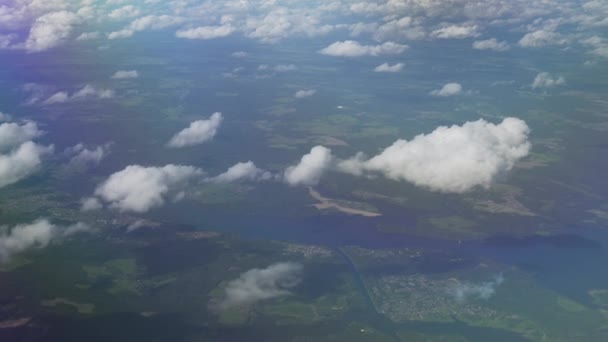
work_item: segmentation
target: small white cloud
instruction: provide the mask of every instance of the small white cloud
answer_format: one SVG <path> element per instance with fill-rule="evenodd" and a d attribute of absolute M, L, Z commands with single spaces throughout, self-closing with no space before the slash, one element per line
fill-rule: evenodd
<path fill-rule="evenodd" d="M 64 103 L 76 100 L 80 100 L 86 98 L 108 99 L 114 97 L 114 92 L 109 89 L 101 89 L 89 84 L 87 84 L 76 91 L 71 95 L 65 91 L 61 91 L 56 93 L 52 95 L 41 103 L 48 105 L 55 104 Z"/>
<path fill-rule="evenodd" d="M 88 149 L 84 144 L 80 143 L 72 147 L 65 150 L 66 154 L 72 156 L 68 164 L 68 167 L 73 170 L 82 171 L 95 166 L 99 165 L 102 160 L 107 157 L 110 152 L 110 143 L 98 146 L 93 149 Z"/>
<path fill-rule="evenodd" d="M 76 39 L 77 41 L 81 41 L 94 40 L 99 38 L 100 36 L 99 32 L 83 32 L 85 33 L 81 33 Z"/>
<path fill-rule="evenodd" d="M 478 29 L 477 25 L 451 25 L 433 31 L 431 34 L 432 37 L 443 39 L 461 39 L 480 36 L 479 35 Z"/>
<path fill-rule="evenodd" d="M 44 101 L 43 100 L 43 104 L 51 104 L 64 103 L 68 101 L 69 101 L 70 97 L 68 93 L 64 91 L 60 91 L 52 95 Z"/>
<path fill-rule="evenodd" d="M 244 180 L 255 181 L 268 180 L 272 178 L 272 175 L 268 172 L 264 170 L 257 168 L 252 161 L 248 161 L 235 164 L 223 173 L 217 176 L 208 179 L 208 181 L 219 183 L 229 183 Z"/>
<path fill-rule="evenodd" d="M 458 83 L 447 83 L 440 89 L 434 90 L 430 92 L 431 95 L 436 96 L 446 97 L 458 95 L 462 93 L 462 86 Z"/>
<path fill-rule="evenodd" d="M 189 127 L 184 129 L 173 136 L 168 143 L 168 146 L 174 148 L 179 148 L 201 144 L 214 138 L 223 119 L 222 114 L 216 111 L 208 120 L 198 120 L 191 123 Z"/>
<path fill-rule="evenodd" d="M 504 281 L 504 278 L 502 274 L 498 274 L 493 280 L 477 284 L 468 282 L 459 283 L 452 286 L 447 290 L 454 296 L 457 301 L 462 302 L 468 299 L 473 298 L 477 298 L 486 300 L 490 298 L 495 295 L 497 287 L 501 285 Z"/>
<path fill-rule="evenodd" d="M 108 15 L 108 17 L 114 20 L 121 20 L 136 17 L 140 14 L 140 10 L 136 7 L 132 5 L 128 5 L 112 10 Z"/>
<path fill-rule="evenodd" d="M 116 72 L 111 76 L 111 79 L 119 79 L 117 80 L 126 79 L 131 79 L 138 78 L 139 74 L 137 70 L 120 70 Z"/>
<path fill-rule="evenodd" d="M 394 73 L 399 72 L 403 69 L 404 65 L 403 63 L 397 63 L 393 65 L 391 65 L 387 63 L 383 63 L 375 68 L 374 71 L 377 72 L 381 72 Z"/>
<path fill-rule="evenodd" d="M 345 57 L 377 56 L 401 54 L 408 49 L 407 45 L 395 43 L 396 42 L 388 42 L 378 45 L 363 45 L 356 41 L 350 40 L 338 41 L 320 50 L 319 53 L 330 56 Z"/>
<path fill-rule="evenodd" d="M 51 223 L 45 219 L 40 219 L 29 224 L 22 224 L 12 227 L 4 226 L 0 226 L 0 261 L 6 262 L 14 255 L 31 248 L 43 248 L 53 242 L 59 241 L 72 235 L 80 233 L 93 231 L 90 227 L 82 223 L 78 223 L 67 227 L 60 227 Z"/>
<path fill-rule="evenodd" d="M 535 78 L 532 84 L 532 89 L 543 88 L 550 88 L 566 84 L 565 83 L 565 79 L 561 76 L 557 77 L 552 77 L 549 73 L 545 72 L 540 72 Z"/>
<path fill-rule="evenodd" d="M 284 72 L 293 71 L 299 69 L 293 64 L 280 64 L 273 67 L 273 71 L 278 72 Z"/>
<path fill-rule="evenodd" d="M 231 56 L 237 58 L 245 58 L 249 56 L 249 53 L 243 51 L 232 52 Z"/>
<path fill-rule="evenodd" d="M 491 39 L 476 41 L 473 42 L 473 48 L 479 50 L 490 50 L 502 52 L 502 51 L 506 51 L 510 49 L 510 47 L 508 43 L 504 41 L 500 41 L 500 42 L 495 38 L 491 38 Z"/>
<path fill-rule="evenodd" d="M 560 34 L 551 30 L 541 29 L 536 31 L 530 32 L 526 34 L 519 40 L 518 44 L 522 47 L 537 48 L 552 45 L 562 45 L 567 43 L 567 40 Z"/>
<path fill-rule="evenodd" d="M 223 302 L 219 305 L 223 309 L 243 305 L 250 305 L 260 301 L 289 295 L 291 289 L 298 285 L 301 281 L 302 265 L 295 263 L 277 263 L 262 269 L 252 269 L 244 273 L 238 278 L 228 283 L 225 290 L 225 296 Z"/>
<path fill-rule="evenodd" d="M 180 30 L 176 32 L 176 37 L 180 38 L 191 39 L 197 39 L 206 40 L 219 38 L 228 36 L 232 34 L 235 30 L 233 26 L 229 24 L 218 26 L 205 26 L 184 30 Z"/>
<path fill-rule="evenodd" d="M 308 97 L 313 96 L 316 92 L 316 90 L 314 89 L 303 89 L 305 90 L 300 90 L 295 93 L 294 96 L 299 99 Z"/>
<path fill-rule="evenodd" d="M 323 146 L 318 145 L 312 148 L 310 152 L 302 157 L 298 164 L 287 168 L 284 173 L 284 179 L 288 184 L 293 186 L 298 185 L 314 185 L 318 183 L 321 177 L 331 165 L 333 157 L 332 158 L 331 150 Z"/>
<path fill-rule="evenodd" d="M 124 212 L 128 211 L 135 212 L 145 212 L 153 208 L 158 207 L 164 204 L 166 200 L 173 198 L 180 192 L 187 182 L 195 178 L 202 176 L 203 172 L 199 169 L 191 166 L 175 165 L 170 164 L 162 167 L 146 167 L 138 165 L 131 165 L 120 171 L 113 174 L 95 189 L 95 196 L 100 200 L 109 204 L 111 208 Z"/>

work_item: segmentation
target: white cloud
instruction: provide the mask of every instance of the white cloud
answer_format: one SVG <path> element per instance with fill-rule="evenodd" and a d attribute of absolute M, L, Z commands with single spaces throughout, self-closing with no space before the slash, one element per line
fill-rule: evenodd
<path fill-rule="evenodd" d="M 379 154 L 367 160 L 360 154 L 337 165 L 339 170 L 356 175 L 380 173 L 390 179 L 406 181 L 433 191 L 462 193 L 479 186 L 487 188 L 500 176 L 511 170 L 516 162 L 528 154 L 530 146 L 528 139 L 529 129 L 525 122 L 516 118 L 506 118 L 499 124 L 493 124 L 481 119 L 473 122 L 468 122 L 461 126 L 440 126 L 429 134 L 422 134 L 409 141 L 405 140 L 398 140 Z"/>
<path fill-rule="evenodd" d="M 119 70 L 114 73 L 111 77 L 111 79 L 131 79 L 138 78 L 139 74 L 137 70 Z"/>
<path fill-rule="evenodd" d="M 136 7 L 132 5 L 127 5 L 113 10 L 107 15 L 112 19 L 117 20 L 121 20 L 129 18 L 137 17 L 140 13 L 140 10 Z"/>
<path fill-rule="evenodd" d="M 0 124 L 0 153 L 5 152 L 28 141 L 38 137 L 43 133 L 34 122 L 27 122 L 21 125 L 14 123 L 5 122 L 5 123 Z"/>
<path fill-rule="evenodd" d="M 320 50 L 319 53 L 330 56 L 347 57 L 376 56 L 401 54 L 409 47 L 403 44 L 399 44 L 394 42 L 388 42 L 378 45 L 363 45 L 356 41 L 350 40 L 338 41 Z"/>
<path fill-rule="evenodd" d="M 508 43 L 504 41 L 499 41 L 495 38 L 491 38 L 491 39 L 476 41 L 473 42 L 473 48 L 479 50 L 492 50 L 502 52 L 502 51 L 506 51 L 510 49 L 510 47 Z"/>
<path fill-rule="evenodd" d="M 80 143 L 72 147 L 67 149 L 66 152 L 67 154 L 72 156 L 68 164 L 68 168 L 75 170 L 83 171 L 90 167 L 98 166 L 102 160 L 107 157 L 110 152 L 110 148 L 111 144 L 106 144 L 98 146 L 93 149 L 88 149 L 84 144 Z"/>
<path fill-rule="evenodd" d="M 177 195 L 187 182 L 203 174 L 201 170 L 191 166 L 175 165 L 170 164 L 162 167 L 148 167 L 137 165 L 132 165 L 128 166 L 124 169 L 113 174 L 95 189 L 95 195 L 98 200 L 108 203 L 111 208 L 124 212 L 128 211 L 135 212 L 145 212 L 153 208 L 161 206 L 173 195 Z"/>
<path fill-rule="evenodd" d="M 27 122 L 21 125 L 14 123 L 1 123 L 0 128 L 0 188 L 17 182 L 29 176 L 38 170 L 41 164 L 43 156 L 52 152 L 52 147 L 45 147 L 32 142 L 31 140 L 40 136 L 43 132 L 39 130 L 36 124 L 32 122 Z"/>
<path fill-rule="evenodd" d="M 298 185 L 314 185 L 318 183 L 321 177 L 331 165 L 333 158 L 331 154 L 331 150 L 323 146 L 314 146 L 309 153 L 303 156 L 298 164 L 287 168 L 284 173 L 284 179 L 288 184 L 293 186 Z"/>
<path fill-rule="evenodd" d="M 0 122 L 10 121 L 12 119 L 10 115 L 2 112 L 0 112 Z"/>
<path fill-rule="evenodd" d="M 66 11 L 60 11 L 45 14 L 36 19 L 31 28 L 28 36 L 25 42 L 25 49 L 29 52 L 41 52 L 57 46 L 63 43 L 70 35 L 73 29 L 73 27 L 78 21 L 78 16 L 74 13 Z"/>
<path fill-rule="evenodd" d="M 504 278 L 502 274 L 498 274 L 492 281 L 489 281 L 478 284 L 466 282 L 460 283 L 454 285 L 448 289 L 450 293 L 454 296 L 457 301 L 461 302 L 466 300 L 470 298 L 477 298 L 486 300 L 490 298 L 495 295 L 496 289 L 499 286 L 504 282 Z"/>
<path fill-rule="evenodd" d="M 184 129 L 173 136 L 168 143 L 168 146 L 174 148 L 179 148 L 201 144 L 214 138 L 223 119 L 222 114 L 216 111 L 208 120 L 198 120 L 191 123 L 189 127 Z"/>
<path fill-rule="evenodd" d="M 176 32 L 176 37 L 180 38 L 193 39 L 200 39 L 205 40 L 219 38 L 228 36 L 232 34 L 235 30 L 233 26 L 229 24 L 218 26 L 203 26 L 185 30 L 180 30 Z"/>
<path fill-rule="evenodd" d="M 302 265 L 295 263 L 277 263 L 262 269 L 252 269 L 244 273 L 238 278 L 228 283 L 225 289 L 225 297 L 220 306 L 224 309 L 236 306 L 253 304 L 257 302 L 270 299 L 289 295 L 291 289 L 298 285 L 301 281 Z"/>
<path fill-rule="evenodd" d="M 437 89 L 430 92 L 431 95 L 436 96 L 446 97 L 458 95 L 462 93 L 462 86 L 458 83 L 446 83 L 441 89 Z"/>
<path fill-rule="evenodd" d="M 76 91 L 71 95 L 66 91 L 61 91 L 56 93 L 52 95 L 42 102 L 42 103 L 47 105 L 63 103 L 87 98 L 108 99 L 114 97 L 114 91 L 109 89 L 101 89 L 89 84 L 87 84 Z"/>
<path fill-rule="evenodd" d="M 29 176 L 38 170 L 41 164 L 43 156 L 52 152 L 53 148 L 36 144 L 30 141 L 27 141 L 9 153 L 0 155 L 0 188 L 17 182 Z"/>
<path fill-rule="evenodd" d="M 549 30 L 541 29 L 526 34 L 519 40 L 518 44 L 522 47 L 530 47 L 535 48 L 542 47 L 550 45 L 562 45 L 567 42 L 562 35 L 556 32 Z"/>
<path fill-rule="evenodd" d="M 461 39 L 479 36 L 478 27 L 477 25 L 451 25 L 433 31 L 431 34 L 432 37 L 443 39 Z"/>
<path fill-rule="evenodd" d="M 103 205 L 100 200 L 94 197 L 90 197 L 83 199 L 81 202 L 81 210 L 84 211 L 89 211 L 98 210 L 103 208 Z"/>
<path fill-rule="evenodd" d="M 98 39 L 100 36 L 99 32 L 95 32 L 97 31 L 93 32 L 84 32 L 79 35 L 76 39 L 76 40 L 80 41 L 84 41 Z"/>
<path fill-rule="evenodd" d="M 299 69 L 293 64 L 280 64 L 273 67 L 272 70 L 276 72 L 284 72 L 293 71 Z"/>
<path fill-rule="evenodd" d="M 118 39 L 131 37 L 134 33 L 147 30 L 159 30 L 182 23 L 186 19 L 185 18 L 168 15 L 149 15 L 134 20 L 130 25 L 121 30 L 108 33 L 108 39 Z"/>
<path fill-rule="evenodd" d="M 236 51 L 231 54 L 232 57 L 239 58 L 244 58 L 249 56 L 249 53 L 248 53 L 244 51 Z"/>
<path fill-rule="evenodd" d="M 4 226 L 0 226 L 0 261 L 6 262 L 14 255 L 31 248 L 43 248 L 52 243 L 78 233 L 93 231 L 90 227 L 82 223 L 78 223 L 67 227 L 60 227 L 51 223 L 45 219 L 40 219 L 28 224 L 22 224 L 12 227 Z"/>
<path fill-rule="evenodd" d="M 248 161 L 235 164 L 223 173 L 215 177 L 209 178 L 208 181 L 220 183 L 229 183 L 244 180 L 257 181 L 264 180 L 268 180 L 272 178 L 272 175 L 268 172 L 264 170 L 257 168 L 252 161 Z"/>
<path fill-rule="evenodd" d="M 387 63 L 383 63 L 383 64 L 377 66 L 374 70 L 376 72 L 396 73 L 401 71 L 403 69 L 404 65 L 403 63 L 397 63 L 393 65 L 391 65 Z"/>
<path fill-rule="evenodd" d="M 295 97 L 299 99 L 308 97 L 313 96 L 316 92 L 316 90 L 314 89 L 306 89 L 302 90 L 298 90 L 294 95 Z"/>
<path fill-rule="evenodd" d="M 532 84 L 532 89 L 543 88 L 550 88 L 561 85 L 565 85 L 565 79 L 561 76 L 554 78 L 549 73 L 545 72 L 540 72 L 542 73 L 537 74 Z"/>

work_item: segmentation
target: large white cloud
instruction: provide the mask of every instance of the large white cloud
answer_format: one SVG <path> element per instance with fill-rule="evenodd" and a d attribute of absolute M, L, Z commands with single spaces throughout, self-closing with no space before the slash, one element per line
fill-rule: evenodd
<path fill-rule="evenodd" d="M 0 124 L 0 152 L 5 152 L 27 141 L 29 141 L 42 135 L 42 131 L 38 127 L 36 123 L 32 122 L 27 122 L 21 125 L 16 123 L 8 122 Z"/>
<path fill-rule="evenodd" d="M 458 95 L 462 93 L 462 86 L 458 83 L 446 83 L 441 89 L 437 89 L 430 92 L 431 95 L 435 96 L 446 97 Z"/>
<path fill-rule="evenodd" d="M 298 164 L 287 168 L 284 173 L 284 180 L 291 185 L 314 185 L 319 182 L 321 177 L 332 164 L 332 159 L 331 150 L 323 146 L 314 146 L 309 153 L 303 156 Z"/>
<path fill-rule="evenodd" d="M 101 184 L 96 189 L 94 193 L 98 200 L 105 202 L 112 208 L 120 211 L 145 212 L 151 209 L 162 205 L 173 196 L 177 195 L 189 181 L 203 175 L 202 171 L 196 167 L 170 164 L 162 167 L 148 167 L 137 165 L 132 165 L 128 166 L 124 169 L 113 174 Z M 93 200 L 89 200 L 84 203 L 89 205 L 93 204 Z"/>
<path fill-rule="evenodd" d="M 338 164 L 339 169 L 356 175 L 380 173 L 390 179 L 407 181 L 434 191 L 462 193 L 479 186 L 487 189 L 497 177 L 512 169 L 515 163 L 528 154 L 530 146 L 528 139 L 529 129 L 525 121 L 515 118 L 506 118 L 499 124 L 493 124 L 481 119 L 458 126 L 442 126 L 427 134 L 418 135 L 411 140 L 398 140 L 379 154 L 367 160 L 361 155 Z"/>
<path fill-rule="evenodd" d="M 51 243 L 60 240 L 77 233 L 93 231 L 90 227 L 83 223 L 79 223 L 66 227 L 60 227 L 51 223 L 45 219 L 40 219 L 28 224 L 22 224 L 12 227 L 4 226 L 0 226 L 0 261 L 6 261 L 16 254 L 31 248 L 41 248 L 45 247 Z"/>
<path fill-rule="evenodd" d="M 228 283 L 225 289 L 225 296 L 223 301 L 220 305 L 223 309 L 242 305 L 249 305 L 261 301 L 273 298 L 285 296 L 290 294 L 290 290 L 296 286 L 301 282 L 301 274 L 303 268 L 301 264 L 285 262 L 271 265 L 263 269 L 252 269 L 244 273 L 238 278 Z"/>
<path fill-rule="evenodd" d="M 377 56 L 400 54 L 407 50 L 408 46 L 406 45 L 393 42 L 386 42 L 379 45 L 363 45 L 356 41 L 350 40 L 336 42 L 320 50 L 319 53 L 330 56 L 345 57 Z"/>
<path fill-rule="evenodd" d="M 25 42 L 25 49 L 29 52 L 41 52 L 57 46 L 67 40 L 73 30 L 73 26 L 80 20 L 76 14 L 68 11 L 59 11 L 45 14 L 36 19 L 31 28 L 27 39 Z"/>
<path fill-rule="evenodd" d="M 47 147 L 35 143 L 31 140 L 38 137 L 43 133 L 34 122 L 27 122 L 21 125 L 14 123 L 2 123 L 0 126 L 0 188 L 17 182 L 29 176 L 38 170 L 41 164 L 43 156 L 52 152 L 53 146 Z"/>
<path fill-rule="evenodd" d="M 188 128 L 184 129 L 173 136 L 168 143 L 168 147 L 179 148 L 201 144 L 214 138 L 220 126 L 223 119 L 222 114 L 216 111 L 208 120 L 198 120 L 191 123 Z"/>

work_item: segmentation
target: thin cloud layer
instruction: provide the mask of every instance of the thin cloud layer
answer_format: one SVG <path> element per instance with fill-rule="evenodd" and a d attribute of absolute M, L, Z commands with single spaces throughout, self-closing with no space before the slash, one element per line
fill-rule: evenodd
<path fill-rule="evenodd" d="M 244 305 L 250 305 L 260 301 L 289 295 L 291 289 L 298 285 L 301 281 L 302 265 L 297 263 L 291 263 L 290 262 L 273 264 L 263 269 L 252 269 L 244 273 L 238 278 L 228 283 L 225 290 L 225 297 L 220 307 L 224 309 Z"/>
<path fill-rule="evenodd" d="M 191 123 L 189 127 L 182 130 L 172 137 L 168 143 L 168 146 L 174 148 L 179 148 L 201 144 L 214 138 L 223 119 L 222 114 L 216 111 L 208 120 L 198 120 Z"/>
<path fill-rule="evenodd" d="M 471 299 L 481 299 L 486 300 L 494 296 L 498 287 L 504 282 L 504 278 L 502 274 L 498 274 L 493 280 L 477 284 L 468 282 L 465 282 L 456 284 L 449 289 L 449 291 L 454 297 L 457 301 L 462 302 Z"/>

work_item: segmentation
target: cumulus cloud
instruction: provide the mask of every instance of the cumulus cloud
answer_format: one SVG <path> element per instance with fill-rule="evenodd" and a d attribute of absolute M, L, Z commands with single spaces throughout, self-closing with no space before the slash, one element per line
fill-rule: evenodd
<path fill-rule="evenodd" d="M 52 152 L 53 146 L 46 147 L 35 143 L 31 140 L 40 136 L 43 132 L 39 130 L 37 125 L 32 122 L 27 122 L 21 125 L 14 123 L 2 123 L 0 126 L 0 188 L 17 182 L 29 176 L 38 170 L 41 164 L 43 156 Z"/>
<path fill-rule="evenodd" d="M 522 47 L 526 47 L 537 48 L 552 45 L 562 45 L 567 42 L 565 38 L 560 34 L 551 30 L 541 29 L 526 34 L 519 40 L 518 44 Z"/>
<path fill-rule="evenodd" d="M 124 169 L 113 174 L 96 188 L 94 195 L 100 201 L 107 203 L 112 208 L 124 212 L 128 211 L 135 212 L 145 212 L 151 209 L 162 205 L 173 196 L 178 195 L 180 191 L 189 181 L 202 175 L 204 173 L 199 169 L 191 166 L 175 165 L 170 164 L 162 167 L 148 167 L 137 165 L 132 165 L 128 166 Z"/>
<path fill-rule="evenodd" d="M 231 35 L 235 30 L 233 26 L 229 24 L 218 26 L 203 26 L 185 30 L 180 30 L 176 32 L 176 37 L 180 38 L 193 39 L 199 39 L 206 40 L 224 37 Z"/>
<path fill-rule="evenodd" d="M 84 211 L 88 211 L 99 210 L 103 208 L 103 205 L 100 200 L 94 197 L 90 197 L 83 199 L 81 202 L 81 210 Z"/>
<path fill-rule="evenodd" d="M 479 186 L 487 189 L 497 177 L 512 169 L 515 163 L 528 154 L 530 146 L 528 139 L 529 129 L 525 121 L 515 118 L 506 118 L 499 124 L 490 123 L 482 119 L 461 125 L 441 126 L 430 133 L 418 135 L 409 141 L 400 139 L 369 160 L 360 154 L 348 160 L 337 163 L 337 169 L 356 175 L 379 173 L 390 179 L 403 180 L 433 191 L 463 193 Z"/>
<path fill-rule="evenodd" d="M 137 70 L 119 70 L 114 73 L 111 77 L 111 79 L 119 79 L 117 80 L 126 79 L 131 79 L 138 78 L 139 74 Z"/>
<path fill-rule="evenodd" d="M 70 148 L 66 149 L 65 153 L 71 157 L 68 166 L 71 170 L 83 171 L 91 167 L 99 165 L 102 160 L 107 157 L 110 152 L 111 143 L 103 144 L 92 149 L 87 148 L 84 144 L 80 143 Z"/>
<path fill-rule="evenodd" d="M 73 29 L 73 27 L 79 20 L 78 16 L 74 13 L 67 11 L 59 11 L 45 14 L 37 18 L 32 25 L 28 36 L 25 42 L 25 49 L 29 52 L 41 52 L 52 48 L 58 46 L 68 39 Z"/>
<path fill-rule="evenodd" d="M 257 168 L 252 161 L 248 161 L 235 164 L 223 173 L 217 176 L 208 179 L 208 181 L 219 183 L 229 183 L 244 180 L 256 181 L 267 180 L 271 179 L 272 175 L 267 171 Z"/>
<path fill-rule="evenodd" d="M 299 99 L 308 97 L 313 96 L 316 92 L 316 90 L 314 89 L 303 89 L 305 90 L 300 90 L 295 93 L 294 96 Z"/>
<path fill-rule="evenodd" d="M 55 104 L 64 103 L 76 100 L 81 100 L 87 98 L 108 99 L 114 97 L 114 91 L 109 89 L 104 89 L 88 84 L 87 84 L 70 95 L 67 91 L 61 91 L 56 93 L 52 95 L 41 103 L 48 105 Z"/>
<path fill-rule="evenodd" d="M 10 122 L 7 122 L 0 124 L 0 152 L 5 152 L 28 141 L 38 137 L 43 134 L 43 133 L 34 122 L 26 122 L 22 125 Z"/>
<path fill-rule="evenodd" d="M 461 39 L 479 36 L 478 27 L 477 25 L 451 25 L 435 30 L 431 32 L 431 36 L 436 38 L 445 39 Z"/>
<path fill-rule="evenodd" d="M 14 255 L 31 248 L 43 248 L 51 243 L 56 242 L 75 234 L 93 231 L 90 227 L 83 223 L 79 223 L 66 227 L 60 227 L 51 223 L 45 219 L 40 219 L 29 224 L 22 224 L 11 227 L 5 226 L 0 226 L 0 261 L 5 262 L 9 260 Z"/>
<path fill-rule="evenodd" d="M 298 164 L 287 168 L 284 173 L 284 179 L 288 184 L 293 186 L 298 185 L 314 185 L 318 183 L 321 177 L 331 165 L 333 157 L 332 158 L 331 150 L 323 146 L 314 146 L 309 153 L 303 156 Z"/>
<path fill-rule="evenodd" d="M 134 20 L 131 24 L 121 30 L 108 33 L 108 40 L 127 38 L 133 36 L 137 32 L 149 30 L 158 30 L 183 23 L 185 18 L 168 15 L 149 15 Z"/>
<path fill-rule="evenodd" d="M 219 306 L 224 309 L 242 305 L 250 305 L 260 301 L 289 295 L 291 289 L 298 285 L 301 281 L 301 275 L 303 267 L 301 264 L 287 262 L 274 264 L 262 269 L 252 269 L 244 273 L 238 278 L 228 283 L 225 289 L 225 298 Z"/>
<path fill-rule="evenodd" d="M 491 38 L 491 39 L 475 41 L 473 43 L 473 48 L 479 50 L 491 50 L 500 52 L 509 50 L 510 48 L 509 44 L 505 41 L 499 41 L 495 38 Z"/>
<path fill-rule="evenodd" d="M 401 54 L 408 49 L 407 45 L 395 43 L 396 42 L 388 42 L 378 45 L 363 45 L 356 41 L 350 40 L 336 42 L 320 50 L 319 53 L 330 56 L 345 57 L 377 56 Z"/>
<path fill-rule="evenodd" d="M 173 136 L 168 143 L 168 146 L 174 148 L 179 148 L 189 146 L 197 145 L 213 139 L 223 119 L 222 114 L 216 111 L 208 120 L 198 120 L 191 123 L 189 127 L 184 129 Z"/>
<path fill-rule="evenodd" d="M 436 96 L 446 97 L 458 95 L 462 93 L 462 86 L 458 83 L 446 83 L 441 89 L 437 89 L 430 92 L 431 95 Z"/>
<path fill-rule="evenodd" d="M 383 64 L 377 66 L 374 70 L 376 72 L 394 73 L 399 72 L 403 69 L 404 65 L 403 63 L 398 63 L 391 65 L 387 63 L 383 63 Z"/>
<path fill-rule="evenodd" d="M 556 77 L 552 77 L 549 73 L 545 72 L 540 72 L 542 73 L 537 74 L 532 84 L 532 89 L 543 88 L 551 88 L 556 86 L 565 85 L 565 80 L 563 76 Z"/>
<path fill-rule="evenodd" d="M 125 6 L 112 10 L 108 15 L 108 17 L 114 20 L 121 20 L 129 18 L 137 17 L 140 13 L 140 10 L 136 7 L 132 5 L 125 5 Z"/>
<path fill-rule="evenodd" d="M 468 299 L 475 298 L 487 300 L 488 299 L 495 295 L 497 287 L 501 285 L 504 281 L 504 278 L 502 274 L 498 274 L 494 279 L 490 281 L 484 282 L 478 284 L 466 282 L 458 283 L 454 285 L 449 288 L 449 292 L 454 296 L 457 301 L 462 302 Z"/>

